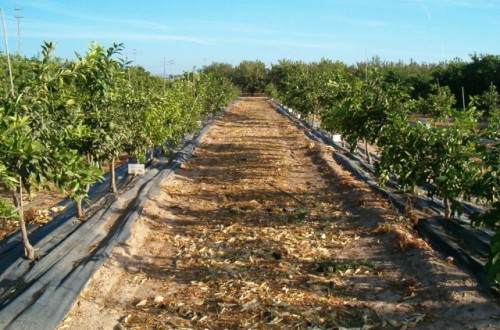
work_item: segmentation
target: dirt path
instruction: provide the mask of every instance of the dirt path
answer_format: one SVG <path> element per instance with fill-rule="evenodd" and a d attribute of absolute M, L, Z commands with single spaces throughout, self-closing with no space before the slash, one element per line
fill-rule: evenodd
<path fill-rule="evenodd" d="M 158 328 L 258 329 L 273 328 L 325 329 L 343 327 L 401 328 L 406 326 L 427 329 L 492 329 L 500 327 L 500 308 L 495 300 L 481 291 L 470 277 L 455 267 L 452 260 L 443 263 L 424 242 L 416 238 L 402 225 L 403 221 L 387 203 L 341 169 L 331 158 L 332 149 L 312 142 L 299 130 L 278 114 L 263 99 L 243 99 L 224 116 L 205 137 L 193 158 L 182 166 L 163 186 L 161 192 L 146 205 L 143 215 L 135 224 L 132 237 L 126 244 L 115 249 L 110 259 L 95 276 L 60 327 L 69 329 Z"/>

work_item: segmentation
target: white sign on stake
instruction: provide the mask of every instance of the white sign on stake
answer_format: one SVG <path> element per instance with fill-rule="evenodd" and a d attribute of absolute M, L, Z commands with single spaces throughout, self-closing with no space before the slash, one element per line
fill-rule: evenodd
<path fill-rule="evenodd" d="M 128 164 L 128 173 L 131 174 L 137 175 L 140 174 L 144 174 L 145 172 L 145 165 L 143 164 Z"/>

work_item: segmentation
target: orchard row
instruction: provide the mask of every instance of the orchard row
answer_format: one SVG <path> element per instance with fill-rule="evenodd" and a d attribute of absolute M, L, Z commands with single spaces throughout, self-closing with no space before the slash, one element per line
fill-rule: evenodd
<path fill-rule="evenodd" d="M 500 119 L 499 96 L 493 84 L 481 96 L 473 97 L 465 107 L 456 107 L 456 99 L 447 86 L 433 85 L 426 96 L 415 98 L 412 94 L 412 87 L 397 81 L 389 81 L 380 66 L 367 64 L 352 72 L 344 64 L 325 61 L 307 64 L 299 62 L 283 61 L 271 68 L 272 78 L 268 93 L 300 114 L 304 118 L 319 122 L 323 129 L 341 134 L 354 152 L 359 142 L 375 145 L 381 153 L 376 165 L 378 179 L 382 185 L 391 178 L 396 179 L 403 191 L 413 192 L 419 187 L 426 187 L 428 195 L 441 197 L 445 203 L 446 215 L 449 219 L 462 211 L 462 200 L 471 200 L 484 204 L 489 211 L 480 215 L 476 214 L 472 218 L 475 225 L 488 224 L 497 229 L 500 224 Z M 491 282 L 500 283 L 500 233 L 496 233 L 491 244 L 492 250 L 488 267 Z"/>
<path fill-rule="evenodd" d="M 82 202 L 86 198 L 90 185 L 101 179 L 103 174 L 103 165 L 109 164 L 111 173 L 110 190 L 115 192 L 114 168 L 116 157 L 125 152 L 143 161 L 148 150 L 160 145 L 166 152 L 181 140 L 186 133 L 196 131 L 208 116 L 220 112 L 221 108 L 238 95 L 238 91 L 230 81 L 213 73 L 187 74 L 182 78 L 167 81 L 151 75 L 139 67 L 130 67 L 118 58 L 123 48 L 119 43 L 107 49 L 93 43 L 85 55 L 77 55 L 77 61 L 63 61 L 53 56 L 55 46 L 51 43 L 44 43 L 41 57 L 31 59 L 16 57 L 11 62 L 11 71 L 3 64 L 4 78 L 9 70 L 12 80 L 0 80 L 0 187 L 12 194 L 12 199 L 0 199 L 0 218 L 16 218 L 20 221 L 23 241 L 27 258 L 34 259 L 34 251 L 29 242 L 23 217 L 23 194 L 45 189 L 57 188 L 77 201 L 79 218 L 85 218 Z"/>

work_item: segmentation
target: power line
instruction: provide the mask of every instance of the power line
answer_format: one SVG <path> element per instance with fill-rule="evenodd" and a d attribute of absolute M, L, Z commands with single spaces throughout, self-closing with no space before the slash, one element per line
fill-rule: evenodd
<path fill-rule="evenodd" d="M 22 38 L 21 23 L 21 19 L 25 17 L 21 16 L 23 9 L 21 8 L 15 8 L 16 14 L 15 18 L 17 19 L 18 27 L 18 54 L 21 55 L 22 55 Z"/>

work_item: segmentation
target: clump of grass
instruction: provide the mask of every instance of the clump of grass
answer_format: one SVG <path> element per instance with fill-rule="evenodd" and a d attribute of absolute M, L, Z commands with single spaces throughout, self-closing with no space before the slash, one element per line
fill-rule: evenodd
<path fill-rule="evenodd" d="M 331 273 L 341 273 L 345 272 L 350 269 L 355 270 L 359 268 L 366 268 L 371 269 L 375 266 L 372 263 L 365 259 L 342 259 L 338 260 L 326 260 L 318 263 L 317 268 L 318 272 Z"/>
<path fill-rule="evenodd" d="M 300 208 L 299 210 L 298 208 L 296 212 L 297 218 L 301 220 L 306 218 L 309 214 L 310 212 L 309 210 L 304 208 Z"/>

